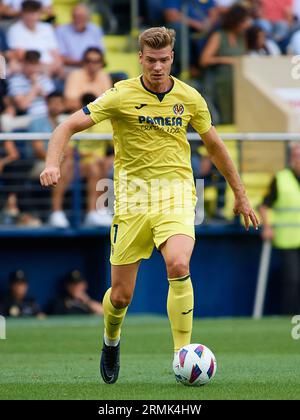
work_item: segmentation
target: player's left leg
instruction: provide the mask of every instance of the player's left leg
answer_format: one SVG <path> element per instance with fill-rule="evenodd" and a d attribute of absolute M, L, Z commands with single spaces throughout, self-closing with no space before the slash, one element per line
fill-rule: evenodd
<path fill-rule="evenodd" d="M 167 271 L 169 284 L 169 288 L 167 304 L 167 309 L 172 331 L 175 354 L 183 346 L 190 343 L 192 330 L 194 301 L 192 281 L 191 282 L 189 265 L 194 245 L 194 238 L 183 234 L 177 234 L 170 237 L 161 245 L 160 250 L 165 260 Z"/>

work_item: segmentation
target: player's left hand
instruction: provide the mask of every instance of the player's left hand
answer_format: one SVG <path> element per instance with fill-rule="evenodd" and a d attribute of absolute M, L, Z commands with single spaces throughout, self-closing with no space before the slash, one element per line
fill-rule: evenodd
<path fill-rule="evenodd" d="M 248 231 L 250 226 L 250 220 L 255 229 L 258 229 L 259 223 L 258 219 L 248 200 L 247 196 L 243 196 L 241 197 L 236 197 L 233 211 L 235 215 L 243 215 L 245 223 L 246 230 Z"/>

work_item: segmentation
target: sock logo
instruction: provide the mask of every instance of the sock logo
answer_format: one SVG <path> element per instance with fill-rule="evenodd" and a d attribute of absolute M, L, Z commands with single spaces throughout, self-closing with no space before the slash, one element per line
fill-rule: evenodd
<path fill-rule="evenodd" d="M 193 308 L 185 312 L 182 312 L 183 315 L 186 315 L 193 311 Z"/>

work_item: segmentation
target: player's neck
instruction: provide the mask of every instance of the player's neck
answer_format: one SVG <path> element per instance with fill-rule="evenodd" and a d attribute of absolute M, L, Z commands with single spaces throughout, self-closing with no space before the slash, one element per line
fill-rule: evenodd
<path fill-rule="evenodd" d="M 143 75 L 142 78 L 143 83 L 146 88 L 154 93 L 163 93 L 169 91 L 173 85 L 173 81 L 170 76 L 167 79 L 160 83 L 156 83 L 154 84 L 145 77 L 145 75 Z"/>

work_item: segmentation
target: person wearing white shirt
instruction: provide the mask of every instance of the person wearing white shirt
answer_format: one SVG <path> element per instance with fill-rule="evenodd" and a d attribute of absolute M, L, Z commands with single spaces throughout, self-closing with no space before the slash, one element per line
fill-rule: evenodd
<path fill-rule="evenodd" d="M 61 69 L 62 63 L 58 50 L 58 46 L 54 31 L 51 25 L 40 21 L 41 11 L 41 5 L 39 2 L 32 0 L 27 0 L 22 3 L 21 18 L 9 28 L 7 35 L 7 40 L 9 48 L 15 51 L 18 59 L 21 60 L 24 56 L 25 51 L 32 50 L 36 50 L 40 52 L 41 56 L 41 61 L 51 74 L 56 74 Z"/>

